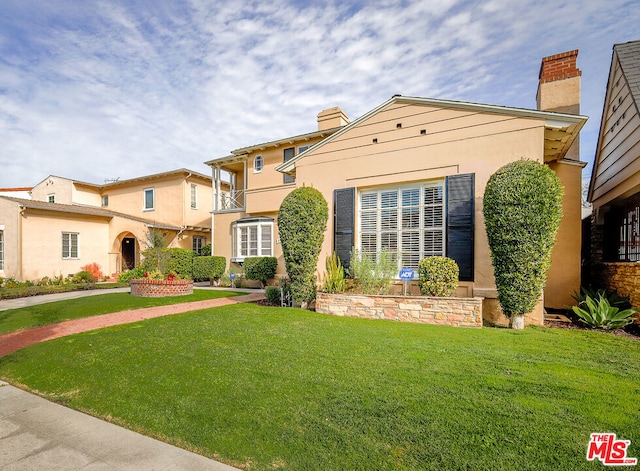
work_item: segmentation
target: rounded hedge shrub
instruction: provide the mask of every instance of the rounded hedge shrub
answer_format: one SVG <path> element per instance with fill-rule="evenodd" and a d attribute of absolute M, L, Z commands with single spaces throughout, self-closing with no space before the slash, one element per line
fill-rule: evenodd
<path fill-rule="evenodd" d="M 459 272 L 459 268 L 457 264 L 454 260 L 447 257 L 439 256 L 423 258 L 419 263 L 418 271 L 419 275 L 419 286 L 422 294 L 430 296 L 440 296 L 438 297 L 452 296 L 455 292 L 458 286 Z"/>
<path fill-rule="evenodd" d="M 562 206 L 563 190 L 559 178 L 549 167 L 541 163 L 529 160 L 520 160 L 505 165 L 490 177 L 484 195 L 484 217 L 494 270 L 499 301 L 503 312 L 510 320 L 511 328 L 524 328 L 524 314 L 531 312 L 539 300 L 546 281 L 547 272 L 551 262 L 551 254 L 562 216 Z"/>
<path fill-rule="evenodd" d="M 277 257 L 249 257 L 244 259 L 243 268 L 247 279 L 260 281 L 263 287 L 269 279 L 274 278 L 277 268 Z"/>
<path fill-rule="evenodd" d="M 280 287 L 272 286 L 267 286 L 265 290 L 265 298 L 268 303 L 274 305 L 281 305 L 281 294 Z"/>
<path fill-rule="evenodd" d="M 317 278 L 316 273 L 318 259 L 324 237 L 328 216 L 328 206 L 326 201 L 319 191 L 311 187 L 300 187 L 295 189 L 285 197 L 279 209 L 278 220 L 279 233 L 286 266 L 287 273 L 291 282 L 291 290 L 294 302 L 305 305 L 315 299 Z"/>

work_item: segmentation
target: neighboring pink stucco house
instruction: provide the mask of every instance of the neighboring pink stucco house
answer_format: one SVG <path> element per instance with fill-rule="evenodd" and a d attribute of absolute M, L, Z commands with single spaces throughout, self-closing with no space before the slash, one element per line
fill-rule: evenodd
<path fill-rule="evenodd" d="M 211 177 L 185 169 L 177 170 L 99 185 L 51 175 L 31 188 L 31 199 L 0 196 L 0 276 L 26 280 L 35 280 L 43 277 L 74 274 L 87 264 L 98 263 L 106 275 L 116 274 L 136 266 L 140 261 L 140 253 L 145 247 L 145 234 L 150 227 L 163 230 L 168 246 L 190 248 L 199 251 L 203 245 L 211 243 L 211 212 L 212 190 Z"/>

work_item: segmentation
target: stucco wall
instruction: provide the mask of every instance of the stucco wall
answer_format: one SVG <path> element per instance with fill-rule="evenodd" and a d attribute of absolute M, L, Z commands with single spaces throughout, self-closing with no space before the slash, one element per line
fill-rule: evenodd
<path fill-rule="evenodd" d="M 4 269 L 0 274 L 1 277 L 6 278 L 12 277 L 20 280 L 21 272 L 21 268 L 19 256 L 20 241 L 19 240 L 19 222 L 20 216 L 18 204 L 0 198 L 0 225 L 4 233 Z"/>
<path fill-rule="evenodd" d="M 380 186 L 433 179 L 441 179 L 449 175 L 475 173 L 475 242 L 474 295 L 495 299 L 495 283 L 482 210 L 483 195 L 488 179 L 497 169 L 510 162 L 524 157 L 543 162 L 544 121 L 422 106 L 395 105 L 377 114 L 368 121 L 340 136 L 296 164 L 297 186 L 313 186 L 322 192 L 329 204 L 329 214 L 333 214 L 333 189 L 354 187 L 358 190 Z M 333 221 L 331 216 L 318 265 L 319 274 L 323 272 L 325 257 L 333 251 Z M 486 303 L 487 313 L 500 314 L 498 303 Z M 542 309 L 539 305 L 531 319 L 542 319 Z M 423 128 L 427 134 L 420 134 Z"/>
<path fill-rule="evenodd" d="M 92 263 L 98 263 L 104 270 L 109 264 L 107 249 L 110 245 L 108 219 L 86 216 L 82 216 L 33 210 L 27 210 L 22 217 L 22 278 L 32 280 L 38 279 L 44 276 L 52 276 L 74 274 L 81 270 L 82 266 Z M 78 252 L 78 259 L 62 259 L 62 236 L 63 232 L 79 233 Z"/>

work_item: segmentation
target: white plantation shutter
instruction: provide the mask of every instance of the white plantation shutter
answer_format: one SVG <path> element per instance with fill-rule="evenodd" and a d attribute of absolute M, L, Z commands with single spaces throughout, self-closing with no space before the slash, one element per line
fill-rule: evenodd
<path fill-rule="evenodd" d="M 397 254 L 399 266 L 417 269 L 420 260 L 426 256 L 444 255 L 445 228 L 444 223 L 444 181 L 437 181 L 402 187 L 367 191 L 360 193 L 360 204 L 359 219 L 360 227 L 359 248 L 363 254 L 376 254 L 384 250 Z"/>

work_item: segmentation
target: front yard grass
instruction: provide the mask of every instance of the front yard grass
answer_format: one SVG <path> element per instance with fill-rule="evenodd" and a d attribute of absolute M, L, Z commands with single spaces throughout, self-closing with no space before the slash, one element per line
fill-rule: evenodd
<path fill-rule="evenodd" d="M 118 326 L 41 343 L 0 359 L 0 377 L 59 402 L 247 470 L 588 470 L 603 469 L 601 463 L 585 460 L 590 433 L 613 432 L 620 439 L 632 441 L 627 456 L 640 458 L 640 344 L 635 340 L 589 331 L 533 328 L 517 331 L 496 328 L 468 329 L 335 317 L 298 310 L 238 304 Z"/>
<path fill-rule="evenodd" d="M 22 308 L 0 311 L 0 335 L 24 329 L 80 318 L 115 312 L 148 307 L 158 306 L 235 296 L 244 293 L 202 289 L 194 289 L 193 294 L 182 296 L 173 296 L 154 298 L 132 296 L 130 293 L 112 293 L 54 302 Z"/>

